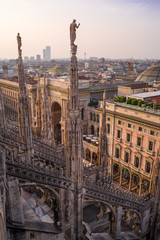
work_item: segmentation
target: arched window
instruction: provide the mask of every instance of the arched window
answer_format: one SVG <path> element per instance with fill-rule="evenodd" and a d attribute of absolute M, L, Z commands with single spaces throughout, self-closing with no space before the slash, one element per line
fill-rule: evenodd
<path fill-rule="evenodd" d="M 149 192 L 150 182 L 148 180 L 144 179 L 142 181 L 142 193 L 146 193 Z"/>
<path fill-rule="evenodd" d="M 113 175 L 118 174 L 120 173 L 120 169 L 118 164 L 114 164 L 113 167 Z"/>
<path fill-rule="evenodd" d="M 147 173 L 150 173 L 151 167 L 151 163 L 148 161 L 146 161 L 145 170 Z"/>
<path fill-rule="evenodd" d="M 107 124 L 107 133 L 111 134 L 110 133 L 110 124 Z"/>
<path fill-rule="evenodd" d="M 82 108 L 81 111 L 81 119 L 84 120 L 84 108 Z"/>
<path fill-rule="evenodd" d="M 99 124 L 99 114 L 97 114 L 97 121 Z"/>
<path fill-rule="evenodd" d="M 94 135 L 95 130 L 94 132 L 94 127 L 95 126 L 91 125 L 91 134 Z"/>
<path fill-rule="evenodd" d="M 86 149 L 86 160 L 91 161 L 91 153 L 89 149 Z"/>
<path fill-rule="evenodd" d="M 90 120 L 92 120 L 92 112 L 90 112 Z"/>
<path fill-rule="evenodd" d="M 99 137 L 99 126 L 97 129 L 97 137 Z"/>
<path fill-rule="evenodd" d="M 129 153 L 126 151 L 125 150 L 124 161 L 128 163 L 129 159 Z"/>
<path fill-rule="evenodd" d="M 96 116 L 94 112 L 94 121 L 96 121 Z"/>
<path fill-rule="evenodd" d="M 59 103 L 55 102 L 52 105 L 51 109 L 52 127 L 54 132 L 54 136 L 55 142 L 57 145 L 60 144 L 61 144 L 61 107 Z"/>
<path fill-rule="evenodd" d="M 139 167 L 139 157 L 137 156 L 135 156 L 135 167 L 139 168 L 137 167 Z"/>
<path fill-rule="evenodd" d="M 116 147 L 115 152 L 115 157 L 118 158 L 120 157 L 120 149 Z"/>
<path fill-rule="evenodd" d="M 92 162 L 95 163 L 97 162 L 97 155 L 94 151 L 92 154 Z"/>

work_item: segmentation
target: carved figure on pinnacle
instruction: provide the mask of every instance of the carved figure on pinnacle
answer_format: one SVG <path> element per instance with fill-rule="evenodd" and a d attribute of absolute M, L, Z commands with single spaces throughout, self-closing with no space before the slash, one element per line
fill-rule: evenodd
<path fill-rule="evenodd" d="M 75 18 L 70 25 L 70 36 L 71 46 L 75 44 L 74 43 L 76 38 L 76 27 L 78 29 L 80 25 L 80 22 L 77 26 Z"/>
<path fill-rule="evenodd" d="M 22 44 L 20 34 L 18 32 L 17 36 L 18 50 L 18 51 L 21 56 L 21 48 Z"/>

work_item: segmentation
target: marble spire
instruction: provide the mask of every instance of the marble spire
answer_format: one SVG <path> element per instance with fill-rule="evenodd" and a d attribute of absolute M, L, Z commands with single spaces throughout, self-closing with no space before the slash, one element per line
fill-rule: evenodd
<path fill-rule="evenodd" d="M 18 78 L 19 84 L 18 103 L 18 115 L 19 133 L 20 137 L 23 142 L 28 150 L 31 150 L 32 148 L 32 140 L 31 121 L 31 112 L 27 92 L 25 80 L 24 70 L 22 58 L 22 52 L 21 48 L 22 44 L 20 35 L 19 32 L 17 36 L 18 50 Z"/>

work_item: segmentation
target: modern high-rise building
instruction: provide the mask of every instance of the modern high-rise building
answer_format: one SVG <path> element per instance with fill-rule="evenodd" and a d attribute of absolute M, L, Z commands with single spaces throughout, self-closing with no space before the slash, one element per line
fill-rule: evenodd
<path fill-rule="evenodd" d="M 28 62 L 29 59 L 28 56 L 25 56 L 24 58 L 24 62 Z"/>
<path fill-rule="evenodd" d="M 50 46 L 46 46 L 46 60 L 49 61 L 51 60 L 51 47 Z"/>
<path fill-rule="evenodd" d="M 43 49 L 43 59 L 45 62 L 46 58 L 46 51 L 47 50 Z"/>
<path fill-rule="evenodd" d="M 31 56 L 30 59 L 30 61 L 33 61 L 31 62 L 35 61 L 35 57 L 33 56 Z"/>
<path fill-rule="evenodd" d="M 43 51 L 43 60 L 46 61 L 50 61 L 51 59 L 51 47 L 50 46 L 46 46 L 45 50 L 44 48 Z"/>
<path fill-rule="evenodd" d="M 36 61 L 39 62 L 41 61 L 41 56 L 40 55 L 36 55 Z"/>

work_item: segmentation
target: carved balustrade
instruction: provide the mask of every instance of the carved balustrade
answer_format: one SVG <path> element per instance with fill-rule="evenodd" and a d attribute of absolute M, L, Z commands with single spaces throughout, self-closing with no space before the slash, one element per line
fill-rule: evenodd
<path fill-rule="evenodd" d="M 115 184 L 111 183 L 103 183 L 100 181 L 96 181 L 96 180 L 85 177 L 84 179 L 85 197 L 93 198 L 94 199 L 113 204 L 119 206 L 119 205 L 124 207 L 133 209 L 137 210 L 141 212 L 145 211 L 147 209 L 152 206 L 152 199 L 145 199 L 145 197 L 141 197 L 136 195 L 136 194 L 128 192 L 122 189 L 117 187 Z"/>

